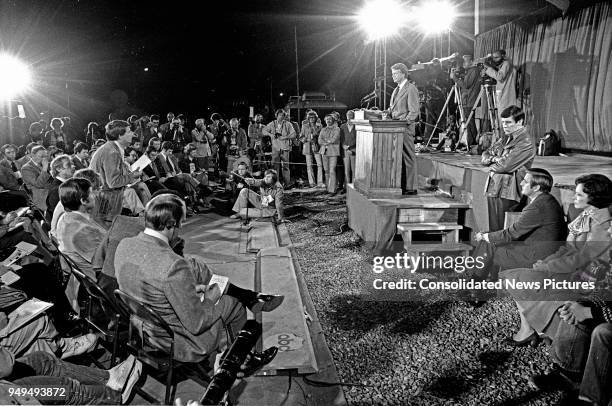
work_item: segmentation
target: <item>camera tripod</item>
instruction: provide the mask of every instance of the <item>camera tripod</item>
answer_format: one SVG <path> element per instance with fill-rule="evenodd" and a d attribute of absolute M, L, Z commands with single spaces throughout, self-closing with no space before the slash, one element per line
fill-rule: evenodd
<path fill-rule="evenodd" d="M 486 99 L 489 118 L 491 125 L 491 130 L 493 134 L 493 138 L 492 142 L 495 142 L 500 136 L 500 128 L 498 116 L 498 104 L 497 95 L 495 89 L 495 85 L 486 83 L 481 85 L 481 89 L 478 96 L 464 125 L 463 120 L 459 140 L 457 146 L 462 143 L 467 144 L 466 133 L 467 129 L 467 125 L 474 117 L 475 112 L 484 97 Z"/>
<path fill-rule="evenodd" d="M 467 121 L 465 121 L 464 113 L 462 107 L 462 98 L 460 90 L 456 82 L 451 88 L 447 97 L 445 103 L 435 124 L 427 142 L 425 148 L 429 147 L 430 144 L 436 129 L 439 129 L 438 125 L 439 125 L 442 119 L 447 112 L 450 101 L 453 97 L 456 104 L 459 108 L 461 125 L 461 133 L 463 133 L 463 129 L 467 127 Z"/>

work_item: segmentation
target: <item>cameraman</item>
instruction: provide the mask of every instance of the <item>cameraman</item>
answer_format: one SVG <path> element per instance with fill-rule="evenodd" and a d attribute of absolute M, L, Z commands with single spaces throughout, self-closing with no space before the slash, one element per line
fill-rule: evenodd
<path fill-rule="evenodd" d="M 174 150 L 182 151 L 185 144 L 191 142 L 191 138 L 187 130 L 181 122 L 180 118 L 174 117 L 170 123 L 169 127 L 167 127 L 165 132 L 163 132 L 162 137 L 162 141 L 169 141 L 173 142 Z"/>
<path fill-rule="evenodd" d="M 296 137 L 296 133 L 292 124 L 286 120 L 286 112 L 282 109 L 278 109 L 275 113 L 276 119 L 263 128 L 262 133 L 265 136 L 269 136 L 272 140 L 272 161 L 277 173 L 281 173 L 281 167 L 284 186 L 287 187 L 290 185 L 290 180 L 289 159 L 292 146 L 292 142 Z"/>
<path fill-rule="evenodd" d="M 506 57 L 506 50 L 496 50 L 491 56 L 486 58 L 484 62 L 485 69 L 482 72 L 482 77 L 487 76 L 497 81 L 496 88 L 495 86 L 498 104 L 497 108 L 499 113 L 510 106 L 517 105 L 516 86 L 516 69 Z"/>
<path fill-rule="evenodd" d="M 463 55 L 463 63 L 461 68 L 452 68 L 450 76 L 453 81 L 457 84 L 460 89 L 464 119 L 467 120 L 470 115 L 471 110 L 474 106 L 478 97 L 480 89 L 480 78 L 479 69 L 474 64 L 473 55 Z M 468 151 L 470 146 L 477 144 L 477 133 L 475 117 L 474 117 L 467 123 L 467 141 Z"/>

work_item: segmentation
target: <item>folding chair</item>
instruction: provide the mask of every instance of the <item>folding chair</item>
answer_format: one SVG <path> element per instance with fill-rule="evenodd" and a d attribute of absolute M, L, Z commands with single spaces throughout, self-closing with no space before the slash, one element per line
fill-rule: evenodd
<path fill-rule="evenodd" d="M 111 353 L 110 368 L 116 365 L 120 344 L 120 325 L 125 327 L 129 319 L 129 315 L 127 311 L 117 303 L 115 298 L 109 297 L 98 285 L 95 281 L 83 273 L 71 263 L 72 273 L 80 284 L 84 289 L 87 295 L 86 300 L 86 311 L 85 315 L 81 315 L 81 319 L 89 326 L 89 331 L 101 333 L 104 337 L 105 341 L 111 345 Z M 94 310 L 94 303 L 97 303 L 103 311 L 106 316 L 110 319 L 106 327 L 104 325 L 106 321 L 104 317 L 101 318 Z M 98 364 L 97 360 L 93 361 Z"/>
<path fill-rule="evenodd" d="M 200 363 L 188 363 L 177 361 L 174 357 L 175 338 L 172 328 L 155 312 L 148 306 L 130 295 L 118 289 L 114 293 L 118 300 L 125 305 L 130 316 L 127 347 L 130 352 L 160 375 L 165 375 L 165 393 L 164 404 L 171 405 L 174 401 L 177 383 L 175 378 L 180 372 L 184 376 L 192 379 L 206 388 L 211 380 L 208 373 L 211 369 L 206 360 Z M 150 333 L 166 333 L 170 343 L 169 348 L 164 349 L 152 339 L 158 338 Z M 158 399 L 138 388 L 138 394 L 150 402 L 159 403 Z"/>

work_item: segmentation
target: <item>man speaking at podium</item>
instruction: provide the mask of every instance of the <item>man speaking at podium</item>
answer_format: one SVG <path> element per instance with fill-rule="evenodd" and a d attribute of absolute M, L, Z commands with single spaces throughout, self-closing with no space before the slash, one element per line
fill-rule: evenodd
<path fill-rule="evenodd" d="M 408 81 L 408 69 L 406 65 L 402 63 L 396 63 L 391 68 L 393 81 L 398 85 L 395 89 L 392 94 L 388 111 L 390 118 L 397 120 L 404 120 L 408 123 L 408 127 L 403 139 L 403 145 L 402 164 L 404 172 L 402 178 L 402 194 L 407 195 L 413 195 L 417 193 L 417 166 L 414 142 L 416 123 L 420 113 L 420 106 L 417 86 Z"/>

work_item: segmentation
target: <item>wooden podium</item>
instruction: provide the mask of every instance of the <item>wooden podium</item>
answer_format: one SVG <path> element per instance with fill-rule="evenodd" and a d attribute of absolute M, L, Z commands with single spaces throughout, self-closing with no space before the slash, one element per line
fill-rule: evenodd
<path fill-rule="evenodd" d="M 357 131 L 354 187 L 368 197 L 389 197 L 396 198 L 401 196 L 403 138 L 406 134 L 408 126 L 407 122 L 396 120 L 351 120 Z"/>

